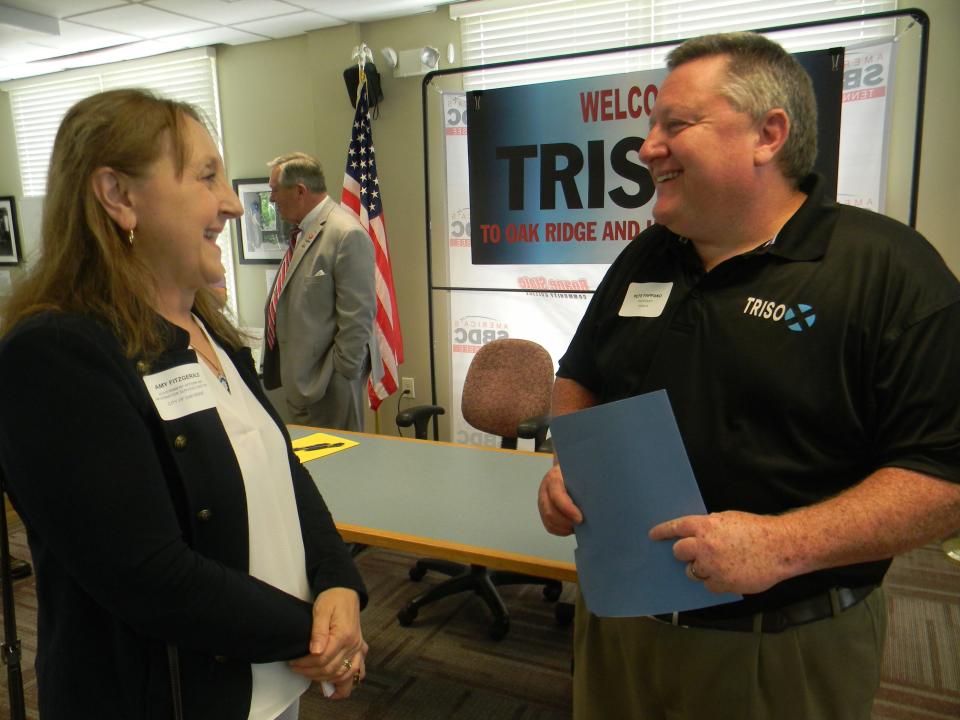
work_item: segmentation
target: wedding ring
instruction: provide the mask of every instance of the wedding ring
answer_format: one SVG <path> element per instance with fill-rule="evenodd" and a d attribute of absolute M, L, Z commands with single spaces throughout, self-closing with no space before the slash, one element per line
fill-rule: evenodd
<path fill-rule="evenodd" d="M 351 670 L 352 668 L 352 662 L 348 659 L 344 659 L 342 663 L 342 667 L 347 670 Z"/>
<path fill-rule="evenodd" d="M 355 687 L 359 686 L 361 681 L 361 677 L 359 672 L 355 672 L 353 676 L 353 686 Z"/>
<path fill-rule="evenodd" d="M 694 567 L 694 563 L 690 562 L 687 566 L 687 573 L 692 579 L 700 581 L 704 581 L 710 578 L 707 576 L 702 576 L 697 573 Z"/>

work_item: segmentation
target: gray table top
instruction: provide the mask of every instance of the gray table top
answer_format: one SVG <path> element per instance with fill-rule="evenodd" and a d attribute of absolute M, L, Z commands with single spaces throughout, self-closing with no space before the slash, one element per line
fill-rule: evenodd
<path fill-rule="evenodd" d="M 453 545 L 479 549 L 478 563 L 486 564 L 485 555 L 524 556 L 567 568 L 561 579 L 572 579 L 575 537 L 553 537 L 543 529 L 537 508 L 537 492 L 541 479 L 552 463 L 550 455 L 373 435 L 322 430 L 327 433 L 356 440 L 359 445 L 305 464 L 330 508 L 338 526 L 348 525 L 432 541 L 437 545 Z M 316 430 L 292 425 L 290 431 L 294 440 Z M 506 564 L 506 568 L 527 572 L 529 568 Z M 454 554 L 450 559 L 464 560 Z"/>

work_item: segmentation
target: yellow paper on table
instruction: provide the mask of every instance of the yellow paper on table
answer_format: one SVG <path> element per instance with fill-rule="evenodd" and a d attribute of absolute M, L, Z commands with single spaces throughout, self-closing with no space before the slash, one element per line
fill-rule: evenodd
<path fill-rule="evenodd" d="M 349 448 L 358 445 L 357 441 L 352 440 L 319 432 L 293 440 L 292 445 L 295 452 L 302 464 Z"/>

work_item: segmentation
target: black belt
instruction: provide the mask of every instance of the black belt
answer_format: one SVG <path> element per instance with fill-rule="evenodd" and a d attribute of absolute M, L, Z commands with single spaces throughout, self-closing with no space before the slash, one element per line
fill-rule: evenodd
<path fill-rule="evenodd" d="M 692 611 L 654 615 L 650 617 L 660 621 L 685 627 L 747 632 L 757 631 L 777 633 L 791 627 L 817 621 L 837 615 L 855 605 L 868 596 L 877 586 L 867 586 L 856 588 L 838 588 L 811 598 L 776 609 L 739 617 L 715 618 L 705 617 L 701 611 Z"/>

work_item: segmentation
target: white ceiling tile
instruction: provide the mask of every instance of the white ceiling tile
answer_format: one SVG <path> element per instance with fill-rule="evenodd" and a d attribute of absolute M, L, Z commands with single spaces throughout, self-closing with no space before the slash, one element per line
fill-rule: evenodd
<path fill-rule="evenodd" d="M 258 35 L 228 27 L 221 27 L 196 32 L 164 37 L 163 41 L 176 43 L 185 48 L 194 47 L 200 47 L 218 44 L 239 45 L 271 39 L 263 35 Z"/>
<path fill-rule="evenodd" d="M 20 47 L 26 43 L 52 37 L 43 33 L 25 30 L 4 25 L 0 25 L 0 57 L 9 57 L 14 48 Z"/>
<path fill-rule="evenodd" d="M 230 25 L 298 12 L 302 9 L 276 0 L 147 0 L 145 5 L 221 25 Z"/>
<path fill-rule="evenodd" d="M 174 51 L 183 47 L 163 40 L 145 40 L 124 45 L 104 49 L 97 52 L 76 57 L 67 60 L 69 67 L 81 67 L 148 57 Z"/>
<path fill-rule="evenodd" d="M 165 41 L 145 40 L 119 46 L 107 48 L 98 51 L 57 59 L 15 64 L 6 67 L 0 76 L 0 80 L 5 80 L 46 74 L 66 70 L 153 56 L 173 51 L 181 48 Z"/>
<path fill-rule="evenodd" d="M 56 53 L 51 52 L 49 49 L 38 46 L 30 42 L 8 42 L 4 41 L 0 46 L 0 61 L 8 64 L 27 63 L 46 58 Z"/>
<path fill-rule="evenodd" d="M 0 4 L 23 10 L 47 15 L 61 19 L 75 14 L 95 11 L 117 6 L 127 0 L 2 0 Z"/>
<path fill-rule="evenodd" d="M 96 12 L 73 16 L 72 21 L 94 27 L 130 34 L 147 39 L 211 28 L 210 23 L 178 15 L 142 5 L 136 4 L 123 6 Z"/>
<path fill-rule="evenodd" d="M 0 79 L 29 76 L 58 69 L 54 61 L 30 62 L 73 53 L 83 53 L 126 43 L 96 55 L 99 63 L 129 55 L 140 57 L 174 48 L 222 43 L 239 44 L 270 38 L 288 37 L 312 30 L 339 25 L 345 22 L 367 22 L 421 12 L 449 4 L 451 0 L 0 0 L 0 5 L 61 19 L 61 35 L 55 36 L 0 25 Z M 81 57 L 68 60 L 71 65 L 86 61 Z M 42 65 L 44 70 L 31 70 Z"/>
<path fill-rule="evenodd" d="M 51 62 L 50 64 L 44 63 L 39 67 L 35 64 L 25 63 L 17 63 L 3 66 L 0 69 L 0 82 L 5 81 L 57 72 L 61 70 L 66 69 L 64 63 L 60 62 L 56 63 Z"/>
<path fill-rule="evenodd" d="M 362 3 L 355 0 L 290 0 L 301 6 L 331 16 L 341 18 L 348 21 L 363 21 L 375 18 L 383 19 L 420 13 L 434 10 L 438 4 L 429 0 L 368 0 Z"/>
<path fill-rule="evenodd" d="M 129 42 L 138 41 L 138 37 L 122 33 L 79 25 L 70 21 L 62 21 L 60 25 L 61 33 L 59 37 L 46 35 L 31 40 L 32 44 L 51 49 L 47 57 L 64 54 L 91 50 Z"/>
<path fill-rule="evenodd" d="M 306 32 L 310 30 L 345 24 L 341 20 L 316 13 L 305 11 L 288 15 L 234 25 L 239 29 L 244 30 L 273 38 L 283 38 Z"/>

